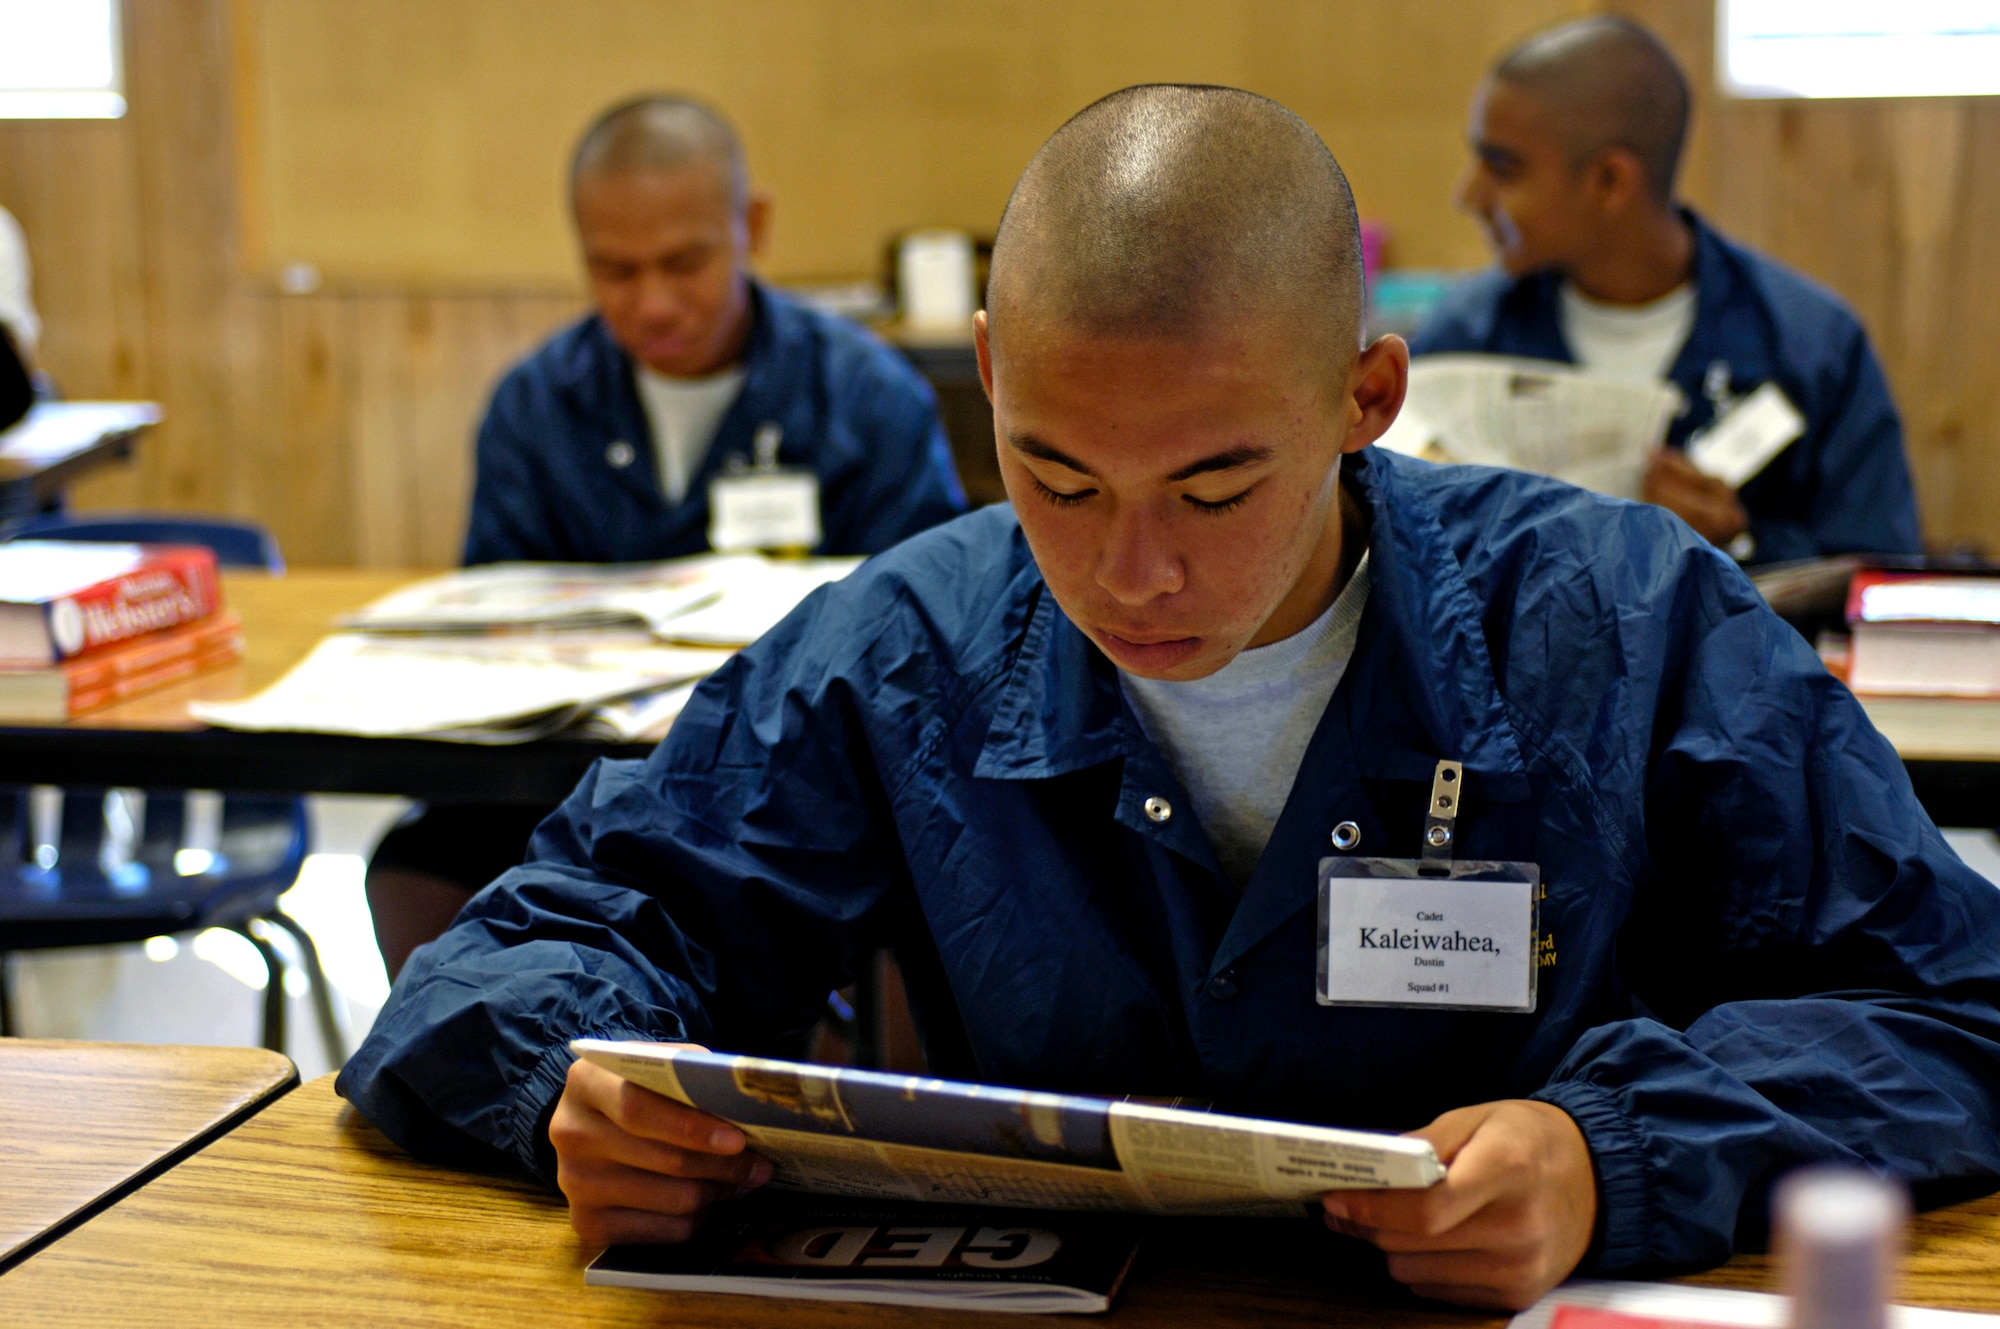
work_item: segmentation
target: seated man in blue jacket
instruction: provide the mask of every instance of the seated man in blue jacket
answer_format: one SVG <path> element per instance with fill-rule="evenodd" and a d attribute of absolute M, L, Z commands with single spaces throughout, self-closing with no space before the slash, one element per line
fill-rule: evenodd
<path fill-rule="evenodd" d="M 1499 266 L 1458 289 L 1412 341 L 1412 354 L 1470 351 L 1577 363 L 1600 372 L 1672 380 L 1687 400 L 1646 478 L 1644 496 L 1682 516 L 1696 531 L 1746 562 L 1773 562 L 1853 552 L 1921 554 L 1916 504 L 1898 415 L 1866 332 L 1837 295 L 1721 235 L 1672 196 L 1689 114 L 1688 84 L 1671 56 L 1652 34 L 1622 18 L 1594 17 L 1566 24 L 1531 39 L 1498 64 L 1475 98 L 1470 132 L 1473 160 L 1460 186 L 1459 202 L 1484 228 Z M 1775 385 L 1805 419 L 1804 434 L 1738 491 L 1694 468 L 1681 450 L 1726 407 L 1767 383 Z"/>
<path fill-rule="evenodd" d="M 654 96 L 613 106 L 582 136 L 571 167 L 571 204 L 595 312 L 550 340 L 502 379 L 478 434 L 474 497 L 463 557 L 467 565 L 507 561 L 636 562 L 708 551 L 712 487 L 732 470 L 766 460 L 812 472 L 818 488 L 819 554 L 871 555 L 963 511 L 965 504 L 928 385 L 901 356 L 848 321 L 820 314 L 755 281 L 748 264 L 763 244 L 770 204 L 751 190 L 739 139 L 719 113 L 693 100 Z M 531 830 L 549 808 L 438 804 L 415 813 L 385 839 L 372 860 L 368 888 L 379 940 L 392 976 L 414 946 L 437 935 L 474 891 L 521 859 Z"/>
<path fill-rule="evenodd" d="M 979 345 L 1012 501 L 914 539 L 816 596 L 706 683 L 648 761 L 600 763 L 512 869 L 412 961 L 338 1087 L 395 1140 L 427 1158 L 520 1166 L 563 1189 L 591 1241 L 682 1240 L 712 1202 L 769 1176 L 736 1131 L 571 1058 L 573 1037 L 641 1038 L 778 1054 L 797 1049 L 825 997 L 883 944 L 897 948 L 932 1068 L 941 1074 L 1068 1091 L 1195 1095 L 1252 1115 L 1419 1132 L 1450 1166 L 1427 1192 L 1341 1192 L 1324 1200 L 1328 1222 L 1387 1251 L 1389 1272 L 1428 1296 L 1520 1307 L 1579 1267 L 1602 1273 L 1715 1263 L 1761 1232 L 1771 1183 L 1799 1163 L 1845 1159 L 1919 1182 L 2000 1172 L 2000 893 L 1957 860 L 1916 802 L 1895 751 L 1731 562 L 1666 513 L 1513 471 L 1427 465 L 1370 449 L 1400 409 L 1408 354 L 1393 336 L 1361 349 L 1359 235 L 1345 178 L 1313 131 L 1279 105 L 1233 89 L 1153 85 L 1113 94 L 1060 128 L 1029 165 L 1002 218 Z M 1440 759 L 1463 762 L 1457 854 L 1540 866 L 1541 931 L 1508 955 L 1540 984 L 1532 1010 L 1327 1004 L 1319 982 L 1318 874 L 1354 857 L 1416 858 Z"/>

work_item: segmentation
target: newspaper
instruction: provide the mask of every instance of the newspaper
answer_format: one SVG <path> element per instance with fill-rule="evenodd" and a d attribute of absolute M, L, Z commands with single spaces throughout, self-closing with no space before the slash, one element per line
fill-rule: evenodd
<path fill-rule="evenodd" d="M 774 1167 L 773 1187 L 843 1196 L 1050 1209 L 1152 1212 L 1161 1214 L 1287 1217 L 1329 1190 L 1360 1187 L 1422 1188 L 1441 1180 L 1446 1173 L 1428 1142 L 1409 1138 L 1191 1111 L 1183 1109 L 711 1053 L 661 1044 L 584 1039 L 570 1044 L 577 1055 L 636 1083 L 737 1125 Z"/>
<path fill-rule="evenodd" d="M 754 554 L 711 554 L 647 564 L 606 566 L 539 563 L 500 564 L 453 572 L 404 587 L 341 620 L 343 628 L 380 634 L 465 634 L 532 629 L 568 631 L 640 626 L 665 640 L 720 646 L 745 646 L 775 625 L 812 591 L 851 572 L 859 558 L 770 559 Z"/>
<path fill-rule="evenodd" d="M 190 704 L 190 712 L 208 723 L 239 730 L 334 733 L 375 737 L 422 737 L 495 744 L 528 741 L 585 721 L 602 707 L 707 677 L 731 656 L 728 650 L 664 646 L 642 633 L 513 635 L 496 637 L 381 637 L 345 632 L 329 636 L 285 676 L 256 696 L 237 702 Z M 646 736 L 643 722 L 611 736 L 634 739 Z"/>
<path fill-rule="evenodd" d="M 1437 461 L 1501 466 L 1547 475 L 1614 497 L 1639 498 L 1648 459 L 1661 445 L 1682 400 L 1678 388 L 1664 382 L 1603 376 L 1555 362 L 1469 354 L 1423 356 L 1412 363 L 1406 402 L 1397 420 L 1376 446 Z"/>

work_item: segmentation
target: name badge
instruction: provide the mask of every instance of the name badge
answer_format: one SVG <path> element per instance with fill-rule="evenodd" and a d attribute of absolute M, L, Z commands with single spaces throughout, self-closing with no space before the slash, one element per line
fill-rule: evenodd
<path fill-rule="evenodd" d="M 1440 762 L 1420 859 L 1326 858 L 1319 863 L 1319 941 L 1315 996 L 1320 1006 L 1435 1007 L 1529 1013 L 1535 1010 L 1537 997 L 1536 944 L 1541 883 L 1538 865 L 1532 863 L 1454 860 L 1451 855 L 1462 770 L 1457 762 Z"/>
<path fill-rule="evenodd" d="M 1742 487 L 1806 431 L 1806 420 L 1776 384 L 1768 381 L 1737 402 L 1711 426 L 1687 444 L 1687 457 L 1697 470 L 1734 488 Z"/>
<path fill-rule="evenodd" d="M 810 550 L 821 543 L 819 481 L 812 471 L 776 465 L 779 436 L 777 425 L 768 423 L 759 429 L 754 441 L 757 462 L 751 467 L 725 472 L 711 482 L 709 543 L 716 551 L 765 550 Z"/>

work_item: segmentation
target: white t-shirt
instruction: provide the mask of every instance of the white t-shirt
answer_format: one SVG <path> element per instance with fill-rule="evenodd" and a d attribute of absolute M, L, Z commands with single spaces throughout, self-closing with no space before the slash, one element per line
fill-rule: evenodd
<path fill-rule="evenodd" d="M 0 323 L 7 327 L 19 350 L 29 357 L 34 355 L 39 339 L 40 323 L 32 301 L 30 259 L 24 235 L 15 218 L 0 207 Z"/>
<path fill-rule="evenodd" d="M 748 372 L 741 366 L 700 379 L 672 378 L 637 365 L 637 388 L 650 428 L 661 486 L 670 503 L 677 504 L 685 497 L 688 485 L 710 448 L 721 423 L 741 391 Z"/>
<path fill-rule="evenodd" d="M 1368 554 L 1363 555 L 1346 587 L 1312 624 L 1287 639 L 1244 651 L 1213 675 L 1194 681 L 1160 681 L 1120 673 L 1122 687 L 1148 737 L 1159 747 L 1187 791 L 1226 878 L 1240 891 L 1250 878 L 1290 794 L 1308 744 L 1352 656 L 1370 585 Z"/>
<path fill-rule="evenodd" d="M 1692 282 L 1684 283 L 1659 299 L 1643 305 L 1614 305 L 1592 300 L 1565 280 L 1560 291 L 1560 318 L 1563 335 L 1579 366 L 1618 378 L 1665 379 L 1694 325 L 1697 309 L 1696 290 Z"/>

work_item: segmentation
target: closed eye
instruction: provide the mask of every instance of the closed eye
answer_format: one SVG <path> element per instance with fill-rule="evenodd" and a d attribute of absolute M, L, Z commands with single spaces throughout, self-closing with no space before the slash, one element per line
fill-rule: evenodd
<path fill-rule="evenodd" d="M 1210 514 L 1221 514 L 1235 509 L 1244 504 L 1257 486 L 1254 485 L 1232 496 L 1218 500 L 1203 500 L 1191 495 L 1183 494 L 1183 499 L 1198 511 Z"/>
<path fill-rule="evenodd" d="M 1053 506 L 1060 508 L 1073 506 L 1082 502 L 1096 493 L 1095 489 L 1088 489 L 1072 492 L 1066 492 L 1055 490 L 1030 473 L 1029 478 L 1037 494 Z"/>

